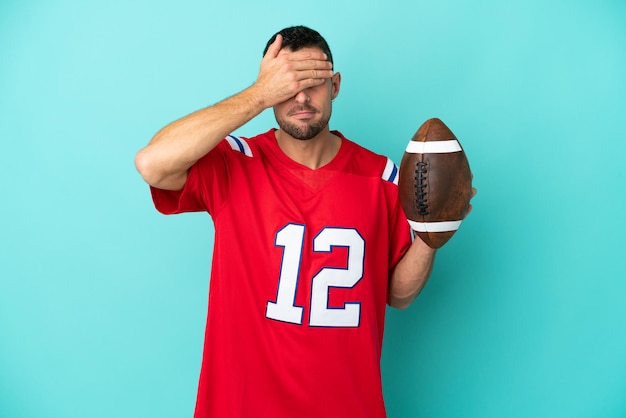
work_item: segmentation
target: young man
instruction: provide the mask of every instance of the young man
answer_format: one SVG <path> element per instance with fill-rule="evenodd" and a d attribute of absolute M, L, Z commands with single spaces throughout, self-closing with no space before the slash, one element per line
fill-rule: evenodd
<path fill-rule="evenodd" d="M 156 208 L 166 214 L 207 210 L 215 224 L 215 244 L 211 275 L 207 326 L 195 417 L 277 418 L 368 417 L 385 417 L 380 371 L 380 361 L 386 304 L 399 308 L 407 307 L 422 289 L 431 271 L 435 252 L 418 239 L 411 241 L 409 226 L 398 202 L 397 167 L 387 158 L 374 154 L 328 128 L 333 100 L 340 91 L 341 75 L 333 70 L 331 53 L 325 40 L 316 32 L 303 26 L 284 29 L 269 40 L 255 84 L 216 105 L 197 111 L 163 128 L 136 157 L 137 168 L 150 187 Z M 279 127 L 252 138 L 234 137 L 232 132 L 271 106 Z"/>

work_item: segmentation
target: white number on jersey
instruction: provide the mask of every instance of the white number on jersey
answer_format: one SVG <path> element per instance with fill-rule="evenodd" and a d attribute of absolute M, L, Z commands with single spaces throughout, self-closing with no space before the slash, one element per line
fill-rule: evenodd
<path fill-rule="evenodd" d="M 348 257 L 347 268 L 324 267 L 313 277 L 312 282 L 309 325 L 319 327 L 358 327 L 360 323 L 360 302 L 345 303 L 343 308 L 328 308 L 329 288 L 352 288 L 360 281 L 363 275 L 363 269 L 365 249 L 365 242 L 359 233 L 354 229 L 325 227 L 313 240 L 313 252 L 331 252 L 333 247 L 348 247 Z M 274 245 L 284 247 L 276 301 L 267 303 L 266 316 L 271 319 L 302 325 L 303 307 L 294 305 L 298 283 L 305 229 L 305 225 L 289 224 L 278 231 Z"/>

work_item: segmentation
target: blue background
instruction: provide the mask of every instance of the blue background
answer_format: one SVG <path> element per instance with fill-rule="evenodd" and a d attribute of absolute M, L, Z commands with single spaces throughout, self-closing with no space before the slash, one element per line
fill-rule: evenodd
<path fill-rule="evenodd" d="M 167 217 L 154 212 L 147 188 L 133 167 L 134 154 L 166 123 L 245 88 L 255 81 L 263 45 L 278 28 L 303 23 L 320 31 L 328 39 L 344 82 L 330 124 L 352 139 L 399 162 L 406 143 L 424 120 L 437 116 L 446 122 L 465 146 L 479 191 L 472 213 L 455 236 L 438 254 L 434 275 L 418 300 L 406 311 L 389 310 L 382 366 L 389 417 L 626 417 L 626 279 L 624 173 L 626 97 L 626 4 L 620 0 L 496 2 L 364 0 L 351 2 L 209 1 L 1 1 L 0 6 L 0 188 L 0 417 L 183 417 L 192 415 L 201 356 L 213 228 L 206 213 Z M 237 132 L 250 136 L 275 125 L 269 110 Z"/>

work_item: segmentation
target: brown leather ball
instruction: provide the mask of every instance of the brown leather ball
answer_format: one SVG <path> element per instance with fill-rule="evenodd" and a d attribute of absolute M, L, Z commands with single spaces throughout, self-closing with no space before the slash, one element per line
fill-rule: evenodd
<path fill-rule="evenodd" d="M 472 196 L 472 175 L 466 155 L 459 141 L 451 131 L 440 119 L 433 118 L 426 121 L 417 131 L 407 146 L 400 165 L 398 182 L 400 202 L 412 228 L 423 241 L 432 248 L 440 248 L 452 237 L 469 211 L 470 200 Z"/>

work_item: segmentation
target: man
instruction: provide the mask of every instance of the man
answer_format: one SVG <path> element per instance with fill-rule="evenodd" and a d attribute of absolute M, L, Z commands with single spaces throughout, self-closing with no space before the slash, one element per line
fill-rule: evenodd
<path fill-rule="evenodd" d="M 407 221 L 399 204 L 396 180 L 397 169 L 391 160 L 368 151 L 328 127 L 333 99 L 340 93 L 341 75 L 333 71 L 332 56 L 326 42 L 317 32 L 302 26 L 284 29 L 269 40 L 255 84 L 218 104 L 195 112 L 164 127 L 136 157 L 136 166 L 151 189 L 156 208 L 165 214 L 207 210 L 215 224 L 215 245 L 210 284 L 208 317 L 195 417 L 315 418 L 330 417 L 385 417 L 380 371 L 380 360 L 386 303 L 397 308 L 406 308 L 422 289 L 432 269 L 435 252 L 418 239 L 412 241 Z M 279 127 L 252 138 L 234 137 L 231 133 L 271 106 Z"/>

